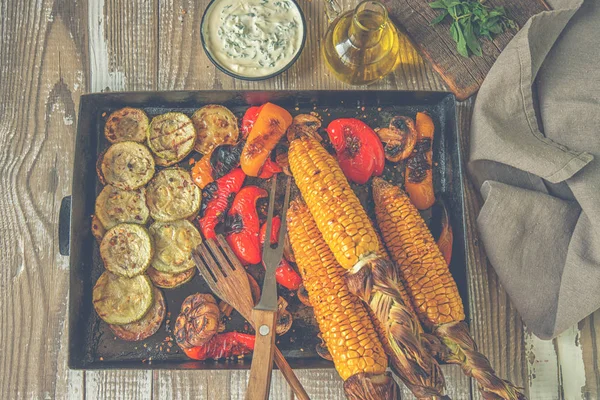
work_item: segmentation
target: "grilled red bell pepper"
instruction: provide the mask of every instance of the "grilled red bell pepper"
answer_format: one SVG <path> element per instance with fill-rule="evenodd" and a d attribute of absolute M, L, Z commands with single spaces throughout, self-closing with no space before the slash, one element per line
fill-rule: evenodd
<path fill-rule="evenodd" d="M 276 282 L 290 290 L 297 290 L 302 282 L 300 275 L 294 270 L 285 258 L 283 258 L 276 270 Z M 272 222 L 272 226 L 270 242 L 274 244 L 278 243 L 278 238 L 281 224 L 281 220 L 279 216 L 274 216 Z M 264 223 L 261 228 L 260 233 L 260 246 L 263 246 L 266 236 L 266 223 Z"/>
<path fill-rule="evenodd" d="M 202 217 L 198 219 L 199 224 L 202 234 L 205 239 L 216 239 L 215 228 L 219 222 L 224 220 L 225 214 L 235 195 L 241 189 L 246 176 L 244 172 L 240 168 L 236 168 L 226 175 L 207 185 L 202 192 L 203 197 L 201 211 Z"/>
<path fill-rule="evenodd" d="M 246 111 L 242 119 L 241 129 L 242 139 L 246 139 L 254 124 L 263 106 L 252 106 Z"/>
<path fill-rule="evenodd" d="M 367 125 L 363 121 L 353 118 L 343 118 L 332 121 L 327 128 L 329 138 L 334 147 L 337 154 L 338 161 L 345 175 L 350 181 L 361 184 L 365 183 L 373 176 L 380 176 L 383 171 L 385 160 L 384 148 L 377 134 Z"/>
<path fill-rule="evenodd" d="M 269 179 L 275 174 L 283 172 L 283 170 L 279 165 L 279 164 L 273 161 L 269 158 L 268 157 L 265 163 L 262 167 L 261 171 L 258 177 L 262 179 Z"/>
<path fill-rule="evenodd" d="M 227 234 L 226 239 L 236 255 L 243 264 L 257 264 L 261 262 L 261 248 L 259 242 L 259 235 L 260 223 L 256 207 L 257 200 L 261 198 L 267 197 L 267 191 L 256 186 L 248 186 L 241 189 L 235 197 L 227 216 L 226 225 Z"/>
<path fill-rule="evenodd" d="M 190 359 L 201 360 L 226 358 L 240 356 L 248 354 L 254 350 L 255 336 L 237 332 L 228 332 L 214 335 L 208 342 L 201 346 L 192 347 L 187 349 L 183 349 L 184 352 Z"/>
<path fill-rule="evenodd" d="M 272 226 L 270 238 L 270 244 L 274 244 L 278 243 L 278 238 L 279 232 L 281 225 L 281 218 L 278 216 L 274 216 L 272 220 Z M 267 224 L 266 222 L 261 225 L 259 236 L 259 240 L 261 248 L 263 247 L 266 236 L 266 232 Z"/>

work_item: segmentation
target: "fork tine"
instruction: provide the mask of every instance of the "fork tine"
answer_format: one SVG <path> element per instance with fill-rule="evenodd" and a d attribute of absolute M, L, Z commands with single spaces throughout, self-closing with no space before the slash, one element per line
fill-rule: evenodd
<path fill-rule="evenodd" d="M 277 173 L 273 177 L 271 190 L 269 194 L 269 199 L 267 223 L 265 238 L 263 246 L 263 259 L 265 254 L 265 251 L 271 247 L 271 242 L 272 220 L 274 211 L 274 207 L 275 197 L 277 186 Z"/>
<path fill-rule="evenodd" d="M 199 272 L 209 287 L 217 297 L 222 297 L 221 293 L 218 287 L 218 280 L 210 271 L 207 267 L 205 262 L 197 248 L 192 250 L 192 257 Z M 203 251 L 204 247 L 200 250 Z"/>
<path fill-rule="evenodd" d="M 218 242 L 214 240 L 208 243 L 213 257 L 220 268 L 225 274 L 230 275 L 234 270 L 231 264 L 223 254 L 222 246 L 220 246 Z"/>
<path fill-rule="evenodd" d="M 220 245 L 221 249 L 229 263 L 233 270 L 243 270 L 244 268 L 240 261 L 231 248 L 223 235 L 219 234 L 217 237 L 217 241 Z"/>
<path fill-rule="evenodd" d="M 212 273 L 216 280 L 223 279 L 224 275 L 223 271 L 219 268 L 218 263 L 215 259 L 212 253 L 210 245 L 215 241 L 212 239 L 208 239 L 200 245 L 201 247 L 200 255 L 207 269 Z"/>
<path fill-rule="evenodd" d="M 210 274 L 201 255 L 201 248 L 199 251 L 200 245 L 198 247 L 192 250 L 192 257 L 197 268 L 199 272 L 210 285 L 212 281 L 215 282 L 215 278 Z"/>
<path fill-rule="evenodd" d="M 291 186 L 291 181 L 292 177 L 288 176 L 285 193 L 284 204 L 281 213 L 281 224 L 279 234 L 278 242 L 278 246 L 283 246 L 287 228 L 287 222 L 286 218 L 287 212 L 289 205 Z"/>

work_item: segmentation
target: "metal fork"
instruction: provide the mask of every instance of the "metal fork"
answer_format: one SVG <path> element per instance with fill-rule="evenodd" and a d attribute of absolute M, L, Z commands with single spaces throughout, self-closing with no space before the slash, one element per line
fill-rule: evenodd
<path fill-rule="evenodd" d="M 283 256 L 284 240 L 287 226 L 286 221 L 286 215 L 289 202 L 291 183 L 291 178 L 288 176 L 284 204 L 281 213 L 281 224 L 278 241 L 276 247 L 272 247 L 271 241 L 272 223 L 277 185 L 277 175 L 273 175 L 270 195 L 265 240 L 263 246 L 262 257 L 265 273 L 260 301 L 254 308 L 251 316 L 257 332 L 250 373 L 248 388 L 246 395 L 246 400 L 268 400 L 272 373 L 275 342 L 275 330 L 277 311 L 277 290 L 275 274 Z"/>

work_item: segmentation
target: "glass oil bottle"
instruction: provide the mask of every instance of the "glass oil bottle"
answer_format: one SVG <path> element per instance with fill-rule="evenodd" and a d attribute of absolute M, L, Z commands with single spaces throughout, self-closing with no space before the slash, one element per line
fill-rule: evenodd
<path fill-rule="evenodd" d="M 385 6 L 378 1 L 367 0 L 360 3 L 355 10 L 350 10 L 338 16 L 330 25 L 322 43 L 322 52 L 326 64 L 336 77 L 342 81 L 354 85 L 370 84 L 382 78 L 392 71 L 397 66 L 401 45 L 397 29 L 390 20 Z M 328 0 L 327 12 L 330 18 L 336 13 L 335 1 Z"/>

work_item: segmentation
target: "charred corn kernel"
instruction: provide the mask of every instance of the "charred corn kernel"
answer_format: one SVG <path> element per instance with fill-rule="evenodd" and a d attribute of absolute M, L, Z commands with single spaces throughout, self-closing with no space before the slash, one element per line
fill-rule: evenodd
<path fill-rule="evenodd" d="M 465 318 L 463 305 L 455 282 L 443 257 L 432 235 L 417 209 L 410 201 L 409 196 L 398 187 L 390 184 L 381 179 L 374 179 L 373 184 L 373 195 L 377 220 L 384 240 L 392 258 L 398 266 L 421 322 L 428 327 L 450 322 L 461 321 Z"/>
<path fill-rule="evenodd" d="M 352 376 L 362 373 L 384 374 L 387 367 L 387 357 L 363 302 L 350 293 L 344 281 L 345 270 L 338 263 L 320 233 L 314 220 L 305 204 L 299 200 L 293 200 L 288 211 L 288 229 L 290 240 L 298 266 L 323 338 L 332 357 L 336 368 L 342 379 L 346 380 Z M 372 352 L 365 354 L 363 349 L 368 347 Z"/>
<path fill-rule="evenodd" d="M 334 255 L 343 268 L 350 269 L 361 259 L 370 254 L 378 251 L 379 245 L 374 228 L 368 220 L 367 215 L 349 184 L 337 162 L 316 140 L 308 137 L 303 137 L 293 141 L 290 146 L 288 156 L 291 171 L 306 203 L 319 229 Z M 360 228 L 356 223 L 363 223 Z"/>

